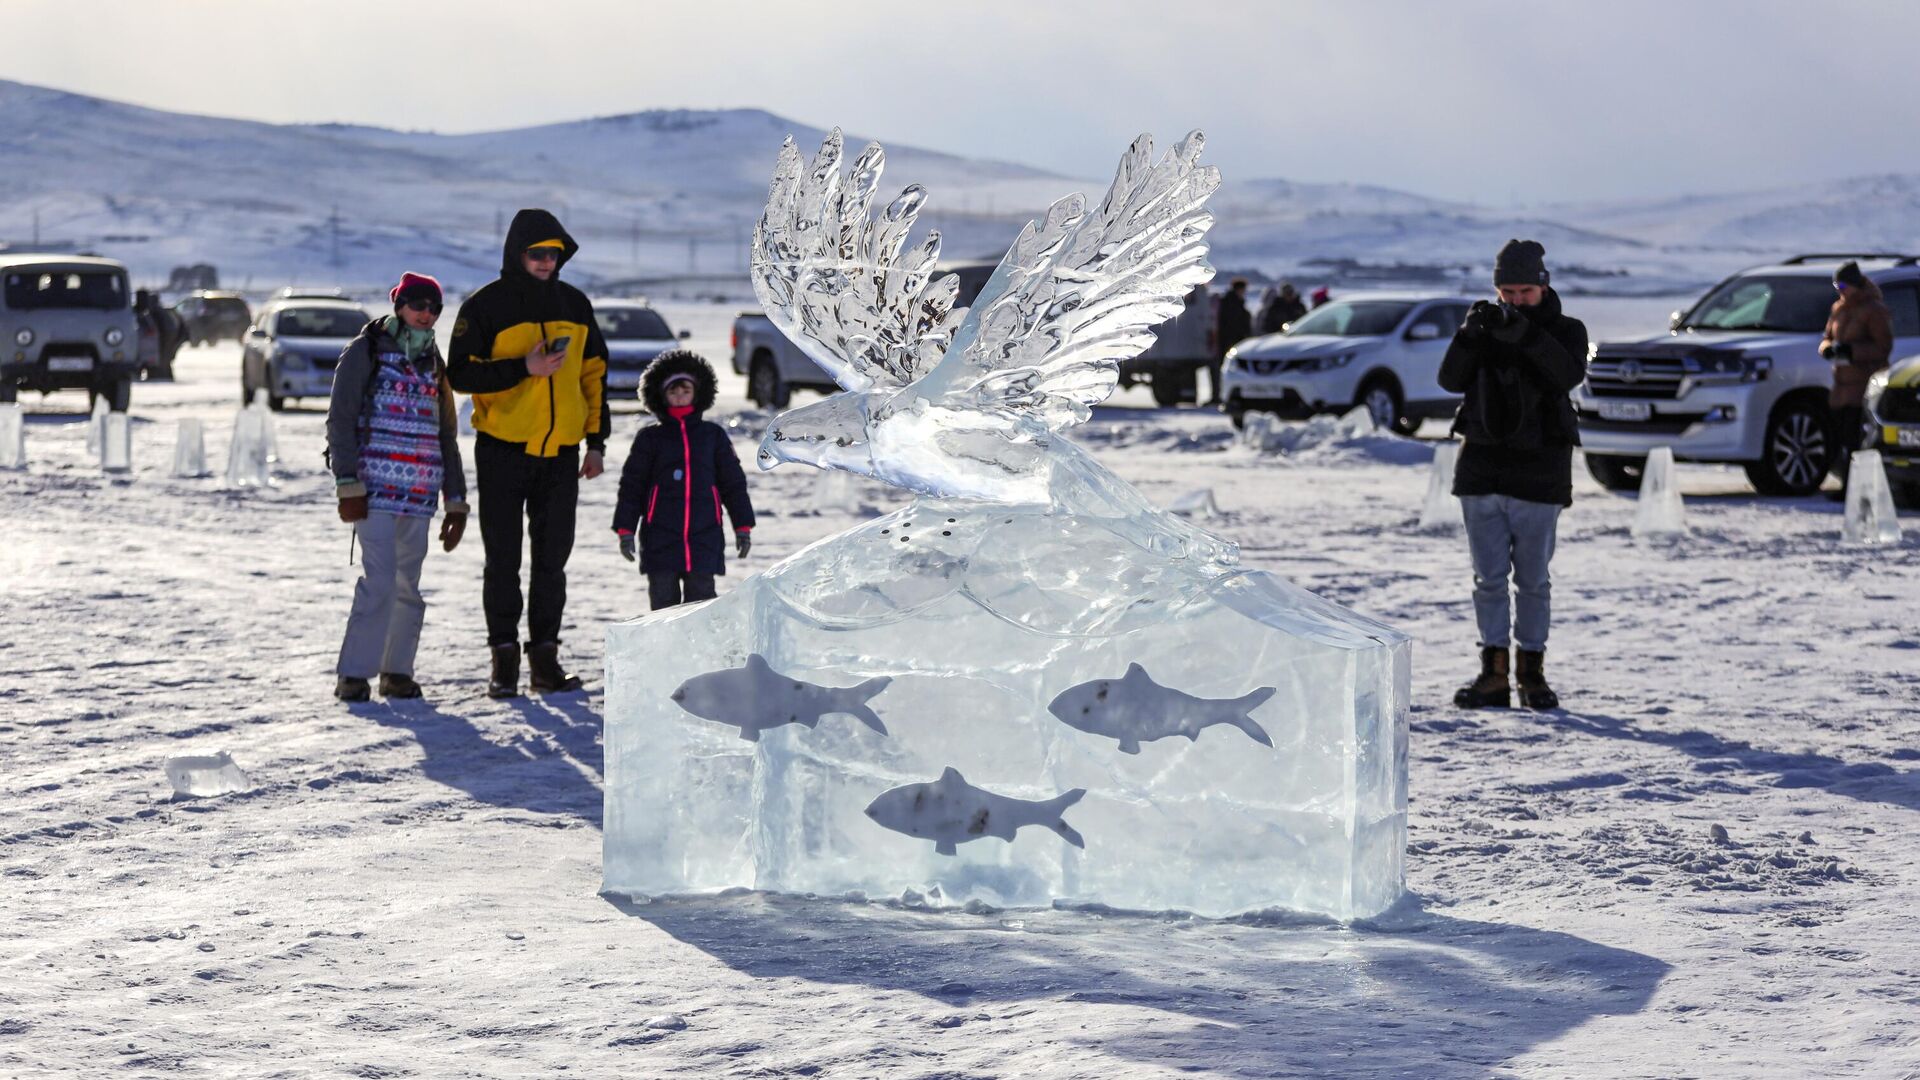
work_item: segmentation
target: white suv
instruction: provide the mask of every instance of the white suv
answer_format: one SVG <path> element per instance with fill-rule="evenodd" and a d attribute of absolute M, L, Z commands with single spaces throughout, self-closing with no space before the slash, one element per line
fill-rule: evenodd
<path fill-rule="evenodd" d="M 1264 410 L 1292 420 L 1323 412 L 1344 412 L 1359 404 L 1369 408 L 1376 425 L 1411 434 L 1426 417 L 1452 417 L 1461 398 L 1442 390 L 1436 379 L 1440 363 L 1472 300 L 1460 296 L 1429 293 L 1381 293 L 1354 296 L 1318 307 L 1280 333 L 1246 339 L 1228 351 L 1223 364 L 1223 396 L 1227 414 L 1236 428 L 1243 425 L 1246 412 Z"/>
<path fill-rule="evenodd" d="M 1832 383 L 1832 363 L 1818 355 L 1818 346 L 1835 295 L 1831 275 L 1850 258 L 1881 288 L 1892 313 L 1895 358 L 1920 350 L 1920 266 L 1912 256 L 1813 254 L 1739 272 L 1718 285 L 1690 309 L 1673 314 L 1668 333 L 1642 339 L 1595 344 L 1586 382 L 1572 395 L 1589 472 L 1603 485 L 1615 490 L 1636 488 L 1648 452 L 1669 446 L 1677 460 L 1742 464 L 1753 487 L 1765 494 L 1806 495 L 1818 490 L 1833 460 L 1837 438 L 1859 439 L 1861 433 L 1836 433 L 1826 399 Z"/>

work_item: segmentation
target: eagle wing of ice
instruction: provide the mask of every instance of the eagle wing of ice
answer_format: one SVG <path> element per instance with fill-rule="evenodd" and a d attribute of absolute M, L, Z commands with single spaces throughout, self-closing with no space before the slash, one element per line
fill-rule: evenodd
<path fill-rule="evenodd" d="M 959 279 L 954 276 L 932 277 L 941 242 L 936 230 L 914 249 L 902 251 L 925 199 L 925 189 L 910 185 L 875 218 L 870 210 L 885 162 L 883 149 L 869 143 L 844 175 L 842 169 L 843 133 L 835 127 L 808 166 L 790 136 L 781 148 L 763 215 L 754 230 L 750 273 L 755 292 L 770 320 L 842 387 L 852 392 L 907 384 L 933 367 L 945 352 L 965 309 L 954 309 Z"/>
<path fill-rule="evenodd" d="M 918 395 L 942 406 L 1030 416 L 1052 431 L 1086 420 L 1091 406 L 1109 396 L 1117 381 L 1119 364 L 1152 344 L 1152 328 L 1180 313 L 1191 287 L 1210 280 L 1206 236 L 1214 221 L 1205 201 L 1219 185 L 1218 169 L 1197 164 L 1205 138 L 1196 130 L 1155 163 L 1150 135 L 1139 136 L 1123 157 L 1106 198 L 1090 211 L 1079 193 L 1060 200 L 1038 221 L 1027 224 L 967 313 L 940 363 L 913 388 Z"/>

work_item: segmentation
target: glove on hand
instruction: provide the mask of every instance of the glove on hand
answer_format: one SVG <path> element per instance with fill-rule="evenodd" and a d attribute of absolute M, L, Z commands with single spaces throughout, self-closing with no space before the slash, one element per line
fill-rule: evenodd
<path fill-rule="evenodd" d="M 456 548 L 464 534 L 467 518 L 466 511 L 450 511 L 444 516 L 440 530 L 439 537 L 444 551 L 450 552 Z"/>
<path fill-rule="evenodd" d="M 1502 304 L 1497 310 L 1500 314 L 1501 318 L 1498 324 L 1491 327 L 1488 331 L 1494 339 L 1508 345 L 1517 345 L 1532 331 L 1532 325 L 1526 317 L 1518 311 Z"/>
<path fill-rule="evenodd" d="M 736 530 L 736 557 L 744 558 L 748 555 L 751 546 L 749 530 Z"/>
<path fill-rule="evenodd" d="M 635 561 L 636 555 L 636 537 L 633 532 L 623 531 L 618 534 L 618 542 L 621 555 L 629 562 Z"/>
<path fill-rule="evenodd" d="M 1480 300 L 1472 303 L 1461 328 L 1475 335 L 1485 336 L 1490 333 L 1493 327 L 1499 324 L 1503 319 L 1499 306 L 1487 300 Z"/>
<path fill-rule="evenodd" d="M 1852 348 L 1850 343 L 1838 342 L 1831 347 L 1832 354 L 1831 358 L 1837 361 L 1848 362 L 1852 361 Z"/>
<path fill-rule="evenodd" d="M 339 497 L 338 512 L 341 521 L 351 523 L 362 521 L 367 518 L 369 509 L 369 500 L 367 495 Z"/>

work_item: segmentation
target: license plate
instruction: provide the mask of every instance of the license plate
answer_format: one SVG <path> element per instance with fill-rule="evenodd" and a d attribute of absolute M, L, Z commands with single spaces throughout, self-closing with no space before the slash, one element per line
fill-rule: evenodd
<path fill-rule="evenodd" d="M 1599 414 L 1603 420 L 1634 422 L 1644 422 L 1651 419 L 1652 412 L 1650 404 L 1643 402 L 1621 401 L 1601 401 L 1598 405 Z"/>
<path fill-rule="evenodd" d="M 1896 439 L 1896 445 L 1903 448 L 1920 448 L 1920 429 L 1911 429 L 1903 428 L 1897 430 Z"/>
<path fill-rule="evenodd" d="M 93 365 L 92 359 L 84 356 L 55 356 L 47 358 L 47 367 L 49 371 L 64 372 L 79 372 L 90 371 Z"/>
<path fill-rule="evenodd" d="M 606 377 L 607 385 L 612 388 L 621 389 L 630 389 L 637 388 L 641 381 L 641 373 L 609 372 Z"/>

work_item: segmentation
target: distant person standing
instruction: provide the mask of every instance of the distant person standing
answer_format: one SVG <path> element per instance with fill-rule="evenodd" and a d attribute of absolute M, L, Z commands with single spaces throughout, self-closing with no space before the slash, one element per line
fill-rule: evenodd
<path fill-rule="evenodd" d="M 426 606 L 419 585 L 435 510 L 444 499 L 445 518 L 438 534 L 444 551 L 452 551 L 463 535 L 468 512 L 455 409 L 433 330 L 442 309 L 442 290 L 435 278 L 408 272 L 391 291 L 393 314 L 369 323 L 341 354 L 335 370 L 326 426 L 327 463 L 335 475 L 339 517 L 353 525 L 362 550 L 362 566 L 337 663 L 336 698 L 350 702 L 368 701 L 375 673 L 381 695 L 389 699 L 419 698 L 423 694 L 412 673 Z"/>
<path fill-rule="evenodd" d="M 1523 705 L 1537 710 L 1557 707 L 1559 700 L 1544 676 L 1544 657 L 1550 622 L 1550 562 L 1556 545 L 1558 514 L 1571 503 L 1571 452 L 1579 439 L 1569 393 L 1584 380 L 1588 335 L 1582 322 L 1564 315 L 1557 293 L 1549 287 L 1543 246 L 1531 240 L 1511 240 L 1499 251 L 1494 278 L 1500 302 L 1474 302 L 1441 363 L 1437 381 L 1447 392 L 1464 395 L 1452 430 L 1465 440 L 1457 459 L 1453 493 L 1461 498 L 1474 576 L 1473 599 L 1480 640 L 1481 670 L 1478 678 L 1455 693 L 1455 705 L 1471 709 L 1511 705 L 1510 672 L 1515 675 Z M 1517 654 L 1508 655 L 1516 638 Z"/>
<path fill-rule="evenodd" d="M 1331 301 L 1331 295 L 1329 287 L 1322 286 L 1314 290 L 1311 295 L 1311 308 L 1318 309 Z"/>
<path fill-rule="evenodd" d="M 1850 477 L 1851 455 L 1862 445 L 1865 426 L 1864 400 L 1867 383 L 1875 373 L 1888 367 L 1893 341 L 1890 311 L 1877 285 L 1867 278 L 1853 260 L 1840 265 L 1833 278 L 1838 297 L 1832 306 L 1820 346 L 1820 354 L 1834 363 L 1833 385 L 1829 397 L 1837 443 L 1833 468 L 1842 481 L 1842 496 Z"/>
<path fill-rule="evenodd" d="M 1206 404 L 1219 406 L 1223 401 L 1221 381 L 1223 360 L 1227 351 L 1251 334 L 1252 318 L 1245 304 L 1248 282 L 1243 278 L 1234 278 L 1227 292 L 1220 298 L 1216 314 L 1214 347 L 1208 368 L 1211 382 L 1211 398 Z"/>
<path fill-rule="evenodd" d="M 1295 288 L 1290 282 L 1285 282 L 1276 290 L 1270 289 L 1264 299 L 1257 321 L 1258 334 L 1273 334 L 1282 332 L 1286 326 L 1304 315 L 1307 309 Z"/>
<path fill-rule="evenodd" d="M 600 476 L 610 423 L 605 400 L 606 347 L 586 295 L 558 279 L 561 269 L 579 248 L 552 214 L 543 209 L 522 209 L 512 220 L 504 245 L 501 277 L 475 291 L 461 307 L 451 343 L 448 378 L 454 390 L 472 395 L 477 495 L 485 559 L 483 599 L 492 664 L 488 696 L 500 698 L 519 696 L 519 625 L 523 606 L 519 580 L 523 531 L 530 541 L 531 571 L 525 601 L 528 635 L 524 647 L 531 689 L 543 693 L 581 690 L 582 680 L 565 672 L 557 657 L 566 595 L 566 565 L 573 547 L 579 480 Z"/>

